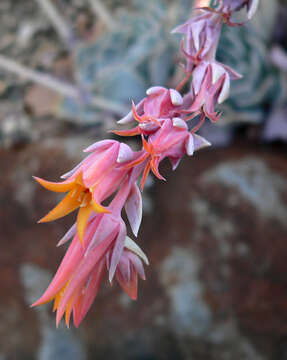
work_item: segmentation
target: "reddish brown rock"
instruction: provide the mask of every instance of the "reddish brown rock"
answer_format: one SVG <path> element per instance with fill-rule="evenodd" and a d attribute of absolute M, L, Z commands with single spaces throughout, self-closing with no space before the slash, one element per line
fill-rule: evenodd
<path fill-rule="evenodd" d="M 153 212 L 145 216 L 138 240 L 151 261 L 146 282 L 140 282 L 139 301 L 132 302 L 115 286 L 104 285 L 91 311 L 79 330 L 54 330 L 54 320 L 49 306 L 37 310 L 27 307 L 47 285 L 65 250 L 54 247 L 72 221 L 72 217 L 51 224 L 37 225 L 36 221 L 56 203 L 58 197 L 42 189 L 32 181 L 31 176 L 35 175 L 54 180 L 79 160 L 77 149 L 88 145 L 86 140 L 70 138 L 66 140 L 45 141 L 17 150 L 0 152 L 2 169 L 0 193 L 1 203 L 0 214 L 3 245 L 0 254 L 0 284 L 1 288 L 0 307 L 0 358 L 9 359 L 95 359 L 230 359 L 239 360 L 284 359 L 287 347 L 285 337 L 287 325 L 286 229 L 287 199 L 286 195 L 287 171 L 286 149 L 256 148 L 241 143 L 226 149 L 212 149 L 198 153 L 193 158 L 185 159 L 174 174 L 166 162 L 162 167 L 162 172 L 168 179 L 167 183 L 156 181 L 149 191 Z"/>

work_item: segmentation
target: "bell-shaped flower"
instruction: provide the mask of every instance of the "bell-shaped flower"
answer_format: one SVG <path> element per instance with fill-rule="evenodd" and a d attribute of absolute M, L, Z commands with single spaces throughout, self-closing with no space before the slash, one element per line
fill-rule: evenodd
<path fill-rule="evenodd" d="M 47 181 L 39 178 L 35 178 L 42 186 L 49 190 L 56 192 L 67 192 L 67 194 L 58 205 L 39 221 L 42 223 L 55 220 L 64 216 L 79 208 L 77 219 L 77 228 L 80 241 L 83 242 L 84 233 L 89 218 L 93 212 L 98 213 L 107 213 L 110 211 L 101 205 L 101 202 L 115 192 L 127 174 L 127 170 L 121 164 L 132 159 L 134 155 L 133 151 L 126 145 L 112 140 L 106 140 L 94 144 L 84 151 L 92 153 L 84 159 L 80 164 L 71 171 L 63 176 L 65 181 L 58 183 Z"/>
<path fill-rule="evenodd" d="M 184 55 L 187 59 L 187 67 L 186 71 L 190 73 L 193 69 L 197 65 L 202 61 L 209 61 L 214 60 L 219 37 L 221 29 L 221 24 L 218 20 L 219 15 L 214 13 L 204 12 L 205 13 L 194 17 L 190 19 L 184 24 L 179 26 L 172 31 L 172 33 L 179 33 L 185 35 L 185 48 L 182 41 L 181 48 Z"/>
<path fill-rule="evenodd" d="M 120 215 L 121 209 L 128 195 L 133 197 L 132 193 L 136 190 L 131 187 L 130 181 L 126 181 L 117 194 L 109 207 L 111 214 L 96 214 L 88 221 L 87 228 L 84 237 L 83 245 L 79 242 L 78 235 L 73 228 L 69 231 L 63 243 L 73 236 L 73 239 L 61 264 L 53 280 L 41 298 L 31 306 L 37 306 L 54 300 L 54 311 L 56 311 L 56 321 L 58 325 L 65 313 L 67 327 L 69 324 L 72 312 L 75 325 L 78 326 L 86 314 L 93 302 L 98 292 L 106 265 L 108 269 L 110 282 L 115 277 L 123 288 L 132 298 L 136 298 L 137 280 L 137 273 L 144 279 L 145 278 L 142 264 L 139 258 L 141 258 L 147 263 L 147 259 L 139 247 L 131 240 L 126 235 L 126 227 Z"/>
<path fill-rule="evenodd" d="M 241 76 L 232 69 L 217 62 L 202 62 L 193 70 L 192 89 L 194 96 L 194 101 L 190 108 L 182 111 L 184 113 L 203 112 L 212 122 L 217 122 L 220 116 L 215 111 L 216 104 L 224 102 L 229 95 L 230 87 L 230 80 L 239 79 Z"/>
<path fill-rule="evenodd" d="M 105 261 L 105 257 L 119 233 L 120 226 L 117 222 L 113 223 L 108 220 L 107 214 L 102 214 L 96 216 L 87 226 L 84 245 L 80 244 L 77 233 L 75 236 L 53 280 L 41 298 L 31 306 L 41 305 L 54 300 L 54 311 L 57 311 L 56 320 L 57 326 L 65 313 L 67 327 L 69 325 L 70 317 L 73 312 L 75 326 L 77 326 L 83 317 L 83 313 L 86 313 L 97 294 L 102 277 Z M 100 226 L 104 230 L 100 239 L 98 239 L 98 244 L 87 252 L 88 246 L 94 237 L 96 229 Z"/>
<path fill-rule="evenodd" d="M 131 168 L 140 164 L 144 164 L 145 165 L 141 182 L 141 190 L 144 186 L 149 172 L 152 171 L 157 178 L 161 180 L 165 180 L 159 171 L 159 163 L 165 158 L 169 158 L 174 170 L 175 170 L 178 165 L 180 160 L 185 154 L 192 155 L 197 150 L 206 146 L 210 145 L 207 141 L 195 134 L 189 132 L 188 126 L 184 119 L 176 117 L 172 119 L 166 119 L 161 128 L 153 134 L 149 136 L 148 141 L 142 136 L 143 146 L 143 150 L 139 152 L 137 158 L 126 165 L 127 168 Z"/>
<path fill-rule="evenodd" d="M 138 280 L 138 274 L 142 280 L 146 279 L 143 265 L 142 260 L 146 265 L 150 265 L 149 264 L 147 257 L 134 241 L 128 237 L 126 237 L 125 246 L 124 250 L 120 259 L 115 275 L 116 279 L 122 288 L 132 300 L 137 300 Z"/>
<path fill-rule="evenodd" d="M 169 89 L 162 87 L 156 86 L 148 89 L 147 92 L 147 96 L 138 106 L 132 105 L 132 111 L 123 119 L 118 122 L 120 124 L 126 124 L 134 121 L 138 121 L 138 126 L 132 129 L 128 130 L 112 131 L 116 134 L 122 136 L 149 135 L 157 131 L 164 121 L 169 118 L 173 117 L 179 114 L 180 109 L 183 104 L 183 99 L 180 93 L 174 89 Z"/>

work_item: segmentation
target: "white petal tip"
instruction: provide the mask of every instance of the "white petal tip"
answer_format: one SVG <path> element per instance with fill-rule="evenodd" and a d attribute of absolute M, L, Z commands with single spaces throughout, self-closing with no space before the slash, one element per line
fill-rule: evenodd
<path fill-rule="evenodd" d="M 123 163 L 133 159 L 134 155 L 133 151 L 131 150 L 129 146 L 123 143 L 121 144 L 120 145 L 119 152 L 118 154 L 117 163 Z"/>
<path fill-rule="evenodd" d="M 212 83 L 213 85 L 220 79 L 222 75 L 224 75 L 226 72 L 224 68 L 216 63 L 213 63 L 212 66 Z"/>
<path fill-rule="evenodd" d="M 126 124 L 132 123 L 134 120 L 132 114 L 132 112 L 129 112 L 127 115 L 118 121 L 117 120 L 117 124 L 123 125 Z"/>
<path fill-rule="evenodd" d="M 254 16 L 258 8 L 259 2 L 259 0 L 250 0 L 251 5 L 249 7 L 248 11 L 247 16 L 249 20 Z"/>
<path fill-rule="evenodd" d="M 155 86 L 150 88 L 146 91 L 146 93 L 148 96 L 156 94 L 162 91 L 163 89 L 164 91 L 164 88 L 159 86 Z"/>
<path fill-rule="evenodd" d="M 176 117 L 177 118 L 173 118 L 172 123 L 173 121 L 173 126 L 181 129 L 188 129 L 188 127 L 186 123 L 183 119 Z"/>
<path fill-rule="evenodd" d="M 125 242 L 125 248 L 133 252 L 137 255 L 143 260 L 146 265 L 149 265 L 149 261 L 147 257 L 143 251 L 141 249 L 132 239 L 127 236 Z"/>
<path fill-rule="evenodd" d="M 186 152 L 188 156 L 192 156 L 194 153 L 194 140 L 193 135 L 190 134 L 187 141 L 186 142 L 185 149 L 186 147 Z"/>
<path fill-rule="evenodd" d="M 218 100 L 219 105 L 220 104 L 224 102 L 229 96 L 230 90 L 230 78 L 228 74 L 227 73 L 221 90 Z"/>
<path fill-rule="evenodd" d="M 229 97 L 229 87 L 225 89 L 224 86 L 223 88 L 218 99 L 218 103 L 221 104 Z"/>
<path fill-rule="evenodd" d="M 196 134 L 192 135 L 194 136 L 194 141 L 195 149 L 196 151 L 212 145 L 211 143 L 201 136 Z"/>
<path fill-rule="evenodd" d="M 116 142 L 113 140 L 101 140 L 103 141 L 99 141 L 91 145 L 85 149 L 82 151 L 86 153 L 89 152 L 93 152 L 100 149 L 105 149 L 113 145 Z"/>
<path fill-rule="evenodd" d="M 170 89 L 170 93 L 171 101 L 174 106 L 179 106 L 183 104 L 183 99 L 181 95 L 178 91 L 174 89 Z"/>

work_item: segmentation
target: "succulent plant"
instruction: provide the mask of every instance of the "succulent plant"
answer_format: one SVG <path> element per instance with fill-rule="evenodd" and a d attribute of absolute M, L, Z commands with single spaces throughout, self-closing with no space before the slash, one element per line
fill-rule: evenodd
<path fill-rule="evenodd" d="M 235 28 L 233 32 L 223 30 L 223 34 L 219 45 L 218 54 L 218 59 L 222 62 L 236 69 L 239 73 L 244 74 L 243 78 L 233 83 L 229 100 L 222 107 L 224 114 L 223 119 L 225 123 L 243 122 L 256 123 L 262 122 L 266 117 L 266 112 L 270 111 L 273 107 L 286 98 L 286 77 L 272 64 L 269 56 L 271 39 L 278 8 L 278 1 L 262 0 L 260 6 L 259 10 L 252 21 L 247 26 Z"/>
<path fill-rule="evenodd" d="M 75 76 L 79 85 L 84 93 L 93 94 L 121 103 L 130 104 L 132 98 L 135 102 L 143 97 L 147 87 L 158 84 L 166 85 L 174 70 L 173 57 L 177 50 L 177 40 L 173 37 L 169 36 L 170 30 L 187 15 L 181 9 L 192 8 L 190 1 L 181 0 L 179 4 L 168 4 L 161 0 L 149 0 L 143 1 L 133 0 L 133 11 L 122 7 L 115 17 L 115 22 L 120 25 L 114 29 L 105 32 L 93 43 L 83 44 L 75 50 Z M 89 104 L 89 95 L 85 105 L 66 99 L 62 103 L 59 111 L 67 116 L 78 117 L 88 121 L 95 120 L 101 115 L 95 106 Z"/>

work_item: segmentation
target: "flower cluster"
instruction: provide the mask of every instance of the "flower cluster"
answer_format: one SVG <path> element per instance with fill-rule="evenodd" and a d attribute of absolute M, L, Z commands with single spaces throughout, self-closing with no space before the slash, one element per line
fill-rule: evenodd
<path fill-rule="evenodd" d="M 184 34 L 185 38 L 181 46 L 183 54 L 186 59 L 185 77 L 175 90 L 157 86 L 148 89 L 146 97 L 136 105 L 133 102 L 131 112 L 118 123 L 125 124 L 136 122 L 136 126 L 128 130 L 114 131 L 115 134 L 122 136 L 141 136 L 142 150 L 134 151 L 126 144 L 113 140 L 106 140 L 95 143 L 83 151 L 89 154 L 81 163 L 68 173 L 62 176 L 63 181 L 58 183 L 50 182 L 39 178 L 35 178 L 42 186 L 51 191 L 67 193 L 61 202 L 44 217 L 39 222 L 50 222 L 78 210 L 76 222 L 60 241 L 59 246 L 71 240 L 71 243 L 53 280 L 44 294 L 33 306 L 40 305 L 53 300 L 58 325 L 64 315 L 68 327 L 72 314 L 75 326 L 79 325 L 89 310 L 98 292 L 101 281 L 106 271 L 110 282 L 117 281 L 126 293 L 133 299 L 137 299 L 137 289 L 138 277 L 145 279 L 143 262 L 148 265 L 148 259 L 141 249 L 127 234 L 127 227 L 121 215 L 124 209 L 134 236 L 137 237 L 142 217 L 142 203 L 141 192 L 137 184 L 139 179 L 142 191 L 148 175 L 151 171 L 158 179 L 165 180 L 159 170 L 160 161 L 168 157 L 174 171 L 185 154 L 192 156 L 196 151 L 211 144 L 196 133 L 207 117 L 212 121 L 218 121 L 221 115 L 215 112 L 215 105 L 224 101 L 229 95 L 230 80 L 239 78 L 240 75 L 226 65 L 218 63 L 215 58 L 218 41 L 223 23 L 234 26 L 231 20 L 232 12 L 247 6 L 249 17 L 254 13 L 258 0 L 219 0 L 215 7 L 202 8 L 186 23 L 176 28 L 174 32 Z M 180 92 L 190 84 L 189 90 L 183 96 Z"/>

